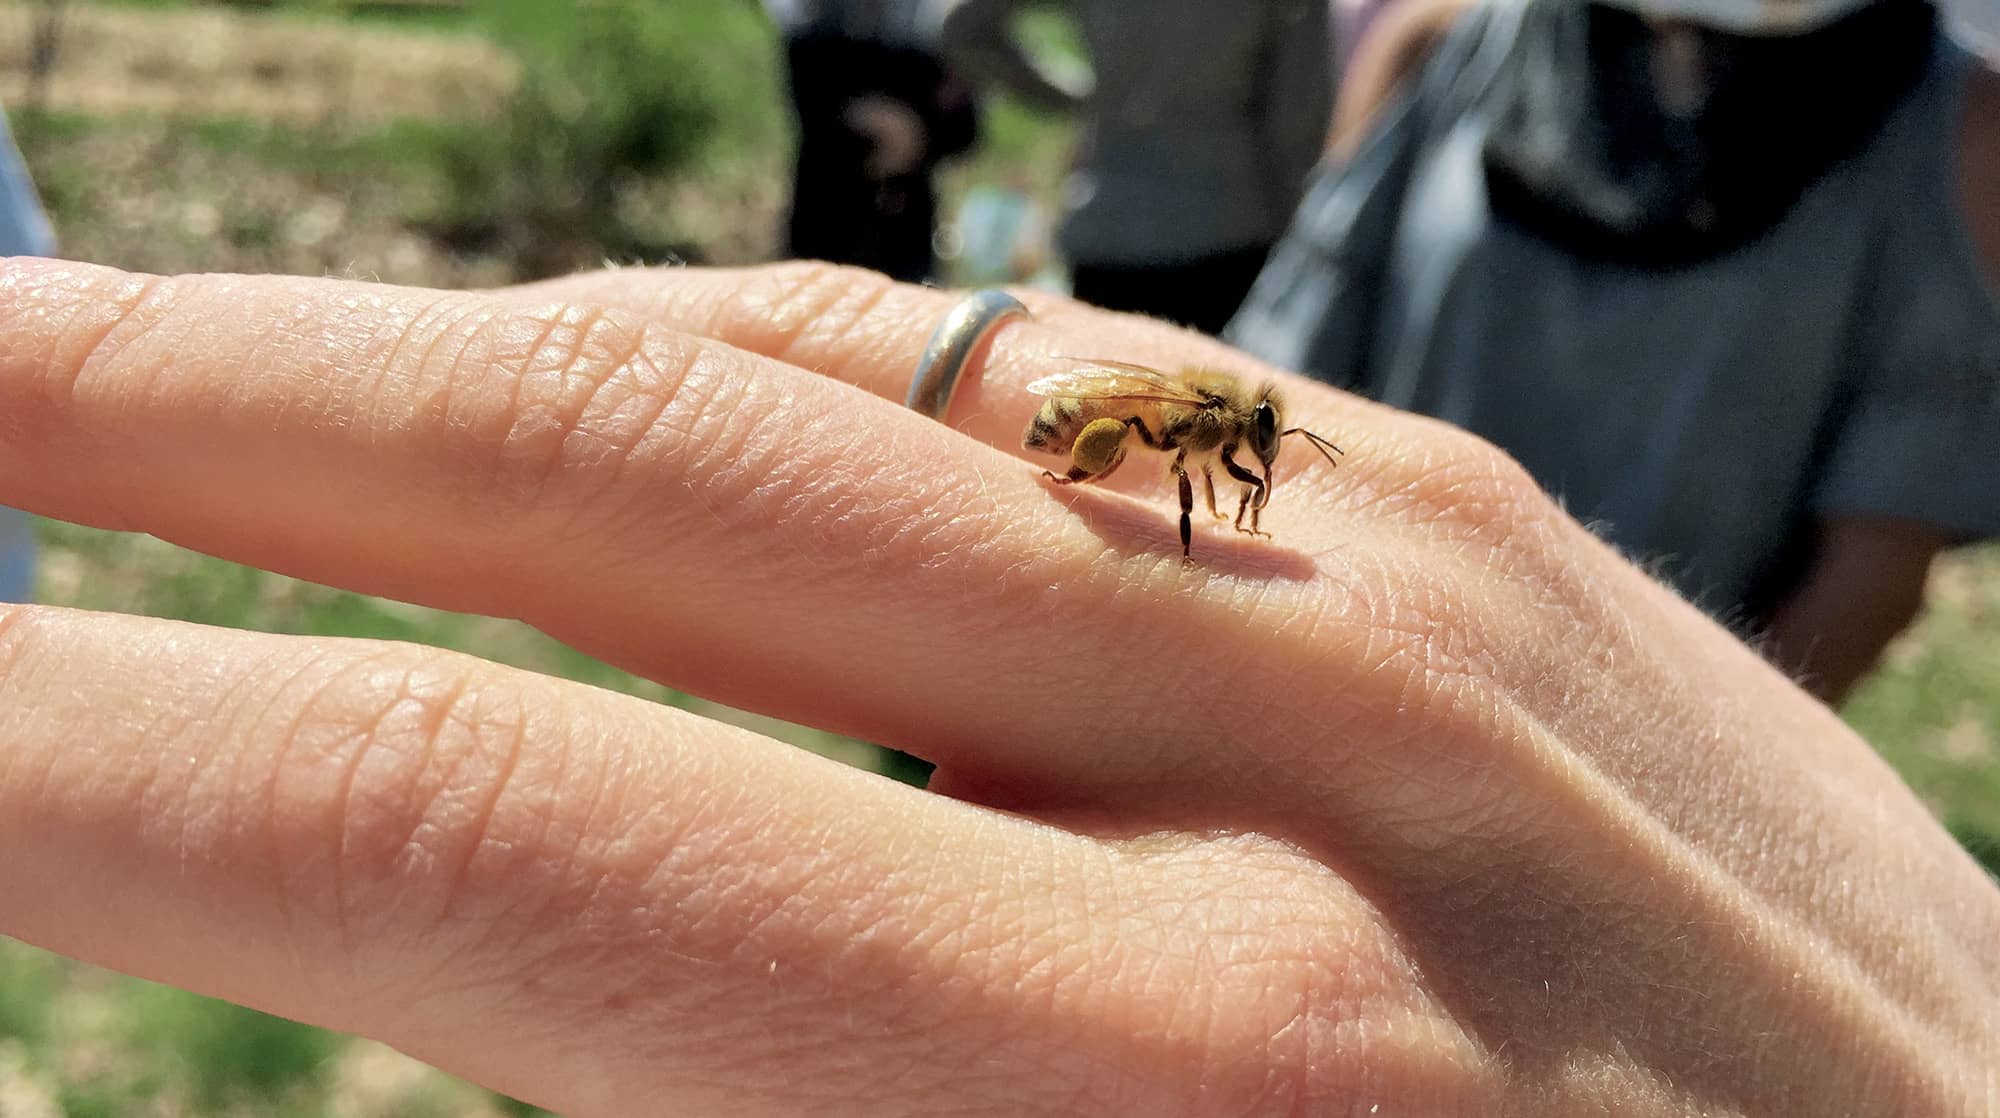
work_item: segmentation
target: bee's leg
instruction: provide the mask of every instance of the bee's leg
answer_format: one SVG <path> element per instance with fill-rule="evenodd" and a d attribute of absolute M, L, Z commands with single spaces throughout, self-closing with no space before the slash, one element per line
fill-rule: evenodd
<path fill-rule="evenodd" d="M 1259 477 L 1234 461 L 1232 454 L 1235 447 L 1224 447 L 1220 455 L 1220 460 L 1231 477 L 1245 484 L 1246 488 L 1243 492 L 1235 522 L 1238 531 L 1254 535 L 1269 535 L 1259 529 L 1258 524 L 1263 503 L 1264 483 Z M 1242 526 L 1242 518 L 1246 507 L 1251 514 L 1251 526 L 1247 529 Z"/>
<path fill-rule="evenodd" d="M 1094 471 L 1081 466 L 1074 466 L 1063 475 L 1059 476 L 1046 469 L 1042 470 L 1045 477 L 1057 484 L 1064 485 L 1086 482 L 1095 483 L 1109 477 L 1122 463 L 1125 457 L 1121 452 L 1103 469 Z"/>
<path fill-rule="evenodd" d="M 1193 493 L 1191 479 L 1184 465 L 1186 451 L 1182 450 L 1175 458 L 1170 468 L 1177 479 L 1180 503 L 1179 533 L 1183 548 L 1184 562 L 1190 558 L 1191 533 L 1191 514 L 1193 507 Z"/>
<path fill-rule="evenodd" d="M 1174 449 L 1164 436 L 1154 436 L 1146 426 L 1142 418 L 1134 415 L 1124 420 L 1125 424 L 1138 434 L 1143 444 L 1149 448 L 1160 450 Z"/>
<path fill-rule="evenodd" d="M 1212 517 L 1219 519 L 1227 519 L 1226 515 L 1217 510 L 1215 487 L 1210 467 L 1204 462 L 1202 469 L 1207 507 Z"/>
<path fill-rule="evenodd" d="M 1071 484 L 1084 481 L 1098 481 L 1107 477 L 1121 464 L 1124 457 L 1123 443 L 1127 430 L 1126 421 L 1106 417 L 1095 420 L 1085 426 L 1073 442 L 1071 451 L 1072 467 L 1066 477 L 1058 478 L 1048 470 L 1043 473 L 1059 484 Z"/>

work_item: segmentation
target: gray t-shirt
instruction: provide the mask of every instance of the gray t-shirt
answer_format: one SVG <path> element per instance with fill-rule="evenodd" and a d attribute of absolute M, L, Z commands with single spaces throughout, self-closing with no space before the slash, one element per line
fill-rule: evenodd
<path fill-rule="evenodd" d="M 1174 264 L 1217 253 L 1269 245 L 1284 229 L 1324 144 L 1334 85 L 1329 0 L 1064 0 L 1079 26 L 1095 81 L 1083 105 L 1083 126 L 1065 196 L 1060 246 L 1072 262 L 1101 266 Z M 1023 56 L 1010 22 L 1031 0 L 940 0 L 948 10 L 941 31 L 944 50 L 964 72 L 1001 85 L 1033 103 L 1059 108 L 1071 99 Z"/>
<path fill-rule="evenodd" d="M 1795 584 L 1818 516 L 1874 513 L 1936 524 L 1963 540 L 2000 534 L 2000 299 L 1981 266 L 1959 209 L 1955 150 L 1969 55 L 1941 37 L 1922 78 L 1866 149 L 1817 180 L 1773 229 L 1752 243 L 1694 265 L 1659 271 L 1579 258 L 1490 215 L 1481 155 L 1492 117 L 1492 80 L 1513 39 L 1520 5 L 1469 15 L 1345 165 L 1321 169 L 1287 235 L 1226 336 L 1249 352 L 1405 409 L 1440 417 L 1492 440 L 1628 553 L 1660 561 L 1685 592 L 1711 607 L 1760 618 Z"/>

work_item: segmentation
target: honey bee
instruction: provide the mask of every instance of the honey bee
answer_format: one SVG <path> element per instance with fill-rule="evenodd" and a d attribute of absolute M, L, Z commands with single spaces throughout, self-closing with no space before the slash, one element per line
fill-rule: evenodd
<path fill-rule="evenodd" d="M 1069 457 L 1072 465 L 1065 475 L 1043 471 L 1056 485 L 1102 481 L 1123 463 L 1131 435 L 1147 448 L 1174 454 L 1168 469 L 1178 482 L 1180 510 L 1179 530 L 1185 560 L 1190 552 L 1193 493 L 1189 467 L 1191 458 L 1202 476 L 1209 512 L 1220 520 L 1211 468 L 1216 464 L 1243 486 L 1234 523 L 1239 532 L 1269 537 L 1258 525 L 1272 488 L 1272 470 L 1284 438 L 1302 434 L 1331 464 L 1339 447 L 1302 427 L 1282 428 L 1283 405 L 1272 384 L 1251 389 L 1233 375 L 1212 369 L 1192 368 L 1171 375 L 1144 366 L 1114 361 L 1091 361 L 1076 369 L 1043 377 L 1026 386 L 1030 393 L 1047 398 L 1024 432 L 1023 447 Z M 1234 458 L 1244 446 L 1262 469 L 1261 477 Z"/>

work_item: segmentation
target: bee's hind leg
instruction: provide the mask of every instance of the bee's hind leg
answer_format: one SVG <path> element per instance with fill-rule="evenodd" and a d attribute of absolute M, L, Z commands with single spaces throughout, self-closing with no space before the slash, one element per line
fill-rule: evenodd
<path fill-rule="evenodd" d="M 1191 479 L 1184 465 L 1185 453 L 1185 449 L 1176 456 L 1170 468 L 1177 479 L 1180 506 L 1179 533 L 1183 548 L 1184 563 L 1190 562 L 1191 530 L 1191 514 L 1193 507 L 1193 492 Z"/>
<path fill-rule="evenodd" d="M 1061 478 L 1046 469 L 1043 474 L 1058 485 L 1100 481 L 1112 474 L 1125 458 L 1123 442 L 1127 432 L 1127 424 L 1119 419 L 1100 418 L 1086 425 L 1074 440 L 1071 450 L 1072 468 Z"/>

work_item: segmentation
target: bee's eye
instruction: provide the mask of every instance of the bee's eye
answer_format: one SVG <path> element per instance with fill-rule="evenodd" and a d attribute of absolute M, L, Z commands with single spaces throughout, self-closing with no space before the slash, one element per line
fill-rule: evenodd
<path fill-rule="evenodd" d="M 1257 404 L 1254 415 L 1254 433 L 1256 444 L 1260 447 L 1270 447 L 1275 445 L 1277 438 L 1277 418 L 1275 409 L 1267 402 Z"/>

